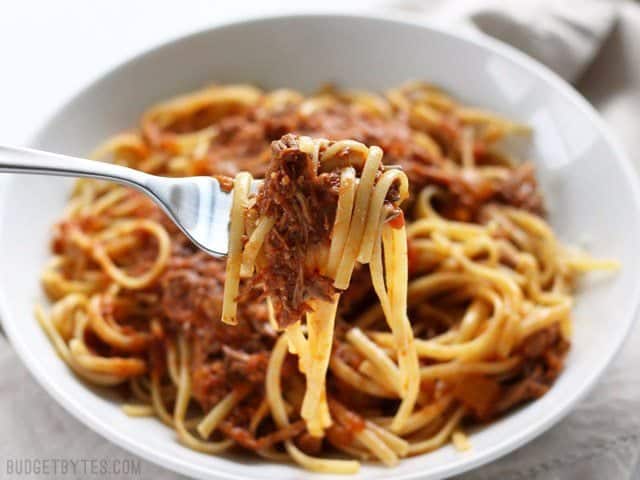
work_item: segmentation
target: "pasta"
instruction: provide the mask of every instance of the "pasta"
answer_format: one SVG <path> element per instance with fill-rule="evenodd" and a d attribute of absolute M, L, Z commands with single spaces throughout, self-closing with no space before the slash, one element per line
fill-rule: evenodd
<path fill-rule="evenodd" d="M 248 85 L 215 85 L 154 106 L 143 115 L 139 129 L 114 136 L 96 149 L 93 157 L 166 176 L 213 175 L 234 189 L 228 259 L 215 259 L 196 249 L 149 198 L 127 188 L 93 180 L 79 180 L 53 236 L 53 257 L 42 272 L 43 287 L 53 303 L 49 310 L 38 305 L 35 315 L 61 358 L 80 377 L 93 384 L 124 387 L 123 412 L 134 417 L 154 415 L 172 429 L 183 445 L 210 455 L 237 448 L 253 451 L 270 462 L 287 459 L 316 472 L 355 473 L 362 461 L 378 461 L 392 467 L 404 457 L 428 452 L 450 442 L 461 451 L 473 447 L 470 426 L 497 418 L 517 406 L 545 394 L 560 373 L 571 338 L 571 310 L 579 277 L 590 270 L 615 270 L 617 262 L 592 258 L 559 242 L 544 218 L 544 203 L 531 165 L 510 156 L 500 145 L 506 137 L 530 134 L 526 127 L 493 114 L 461 104 L 441 90 L 421 82 L 410 82 L 381 95 L 363 91 L 342 91 L 328 87 L 309 97 L 287 89 L 265 92 Z M 251 190 L 252 179 L 265 179 L 257 193 Z"/>

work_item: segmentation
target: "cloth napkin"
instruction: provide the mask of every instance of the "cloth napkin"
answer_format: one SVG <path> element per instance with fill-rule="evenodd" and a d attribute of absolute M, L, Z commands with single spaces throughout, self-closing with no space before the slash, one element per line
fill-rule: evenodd
<path fill-rule="evenodd" d="M 640 150 L 637 119 L 640 115 L 640 6 L 629 1 L 563 0 L 506 1 L 482 0 L 435 0 L 427 2 L 416 0 L 398 0 L 384 4 L 383 8 L 415 18 L 420 16 L 458 28 L 471 28 L 511 44 L 539 60 L 576 85 L 598 109 L 620 137 L 630 154 Z M 568 417 L 536 440 L 498 461 L 457 478 L 467 480 L 596 480 L 640 478 L 640 369 L 632 367 L 640 364 L 640 329 L 636 328 L 621 353 L 594 390 Z M 30 376 L 4 338 L 0 338 L 0 459 L 23 458 L 69 458 L 72 451 L 74 458 L 136 460 L 134 456 L 103 439 L 78 422 L 57 405 Z M 166 480 L 180 477 L 148 462 L 141 461 L 140 475 L 114 475 L 95 477 L 115 479 L 132 478 Z M 5 465 L 0 464 L 0 478 L 32 478 L 28 475 L 6 475 Z M 40 475 L 34 478 L 73 478 L 67 475 Z"/>
<path fill-rule="evenodd" d="M 434 2 L 425 2 L 421 0 L 400 0 L 393 6 L 401 11 L 411 12 L 414 16 L 422 14 L 426 18 L 455 27 L 464 27 L 477 30 L 510 44 L 542 62 L 568 81 L 574 81 L 592 61 L 613 27 L 617 18 L 619 2 L 610 0 L 537 0 L 515 1 L 493 0 L 438 0 Z"/>

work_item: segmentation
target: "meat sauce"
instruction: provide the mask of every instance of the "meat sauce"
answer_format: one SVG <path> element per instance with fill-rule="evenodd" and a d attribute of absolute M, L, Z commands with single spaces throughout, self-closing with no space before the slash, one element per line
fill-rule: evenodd
<path fill-rule="evenodd" d="M 294 108 L 269 113 L 259 107 L 235 112 L 216 121 L 220 134 L 214 137 L 206 154 L 194 162 L 192 174 L 231 176 L 242 170 L 270 179 L 259 203 L 261 211 L 278 219 L 266 248 L 274 265 L 255 280 L 241 282 L 237 326 L 227 326 L 220 321 L 224 276 L 224 262 L 199 252 L 174 228 L 170 229 L 173 247 L 170 264 L 158 286 L 161 302 L 159 308 L 165 331 L 185 331 L 194 345 L 191 370 L 193 395 L 206 412 L 234 388 L 248 389 L 241 404 L 221 426 L 223 431 L 245 448 L 257 450 L 292 437 L 300 447 L 311 453 L 319 450 L 318 440 L 306 438 L 303 423 L 293 415 L 290 427 L 280 431 L 267 421 L 255 434 L 249 431 L 249 420 L 264 397 L 264 376 L 277 333 L 270 326 L 262 297 L 267 281 L 270 292 L 276 291 L 276 306 L 285 326 L 301 317 L 308 308 L 308 297 L 328 298 L 334 291 L 330 280 L 315 272 L 303 269 L 302 258 L 313 244 L 327 243 L 337 200 L 337 189 L 331 188 L 332 176 L 310 178 L 313 172 L 298 169 L 298 162 L 289 162 L 297 153 L 291 137 L 279 138 L 288 132 L 337 140 L 346 138 L 381 147 L 385 153 L 385 162 L 402 166 L 408 176 L 413 194 L 428 184 L 440 185 L 447 193 L 436 206 L 442 215 L 458 220 L 475 221 L 483 205 L 493 202 L 507 203 L 539 214 L 544 211 L 531 166 L 527 165 L 514 169 L 507 179 L 491 183 L 463 171 L 453 173 L 442 169 L 437 159 L 413 141 L 408 120 L 401 112 L 390 119 L 383 119 L 346 105 L 338 105 L 303 116 Z M 510 377 L 497 379 L 469 378 L 467 382 L 449 387 L 479 420 L 487 420 L 520 403 L 543 394 L 559 372 L 567 346 L 552 329 L 526 340 L 521 348 L 526 360 Z M 354 433 L 364 428 L 363 419 L 352 411 L 362 407 L 386 415 L 398 405 L 392 401 L 374 398 L 353 390 L 330 375 L 328 385 L 332 399 L 329 407 L 337 420 L 327 433 L 328 442 L 343 445 L 351 444 Z M 353 285 L 344 293 L 339 312 L 334 354 L 349 357 L 349 349 L 341 348 L 349 320 L 367 307 L 374 296 L 366 266 L 355 270 Z M 145 134 L 150 144 L 170 149 L 173 133 L 191 130 L 197 126 L 178 124 L 174 132 L 146 127 Z M 309 221 L 299 219 L 304 213 L 291 207 L 290 196 L 293 188 L 308 201 L 306 212 L 314 217 Z M 285 377 L 298 376 L 295 359 L 288 357 L 284 366 Z M 391 226 L 398 228 L 412 219 L 408 211 L 391 219 Z M 447 136 L 460 135 L 459 126 L 454 123 L 448 127 Z M 161 215 L 150 202 L 149 210 L 140 215 Z M 306 225 L 303 230 L 292 230 L 290 225 Z M 273 154 L 276 160 L 275 167 L 268 167 Z M 483 152 L 484 145 L 475 145 L 475 151 Z"/>
<path fill-rule="evenodd" d="M 285 327 L 301 319 L 305 312 L 310 310 L 309 299 L 329 300 L 336 291 L 332 285 L 333 281 L 320 273 L 320 265 L 309 265 L 307 259 L 309 253 L 320 248 L 328 247 L 337 207 L 339 178 L 337 173 L 317 173 L 310 156 L 299 150 L 297 136 L 289 134 L 272 143 L 273 155 L 262 188 L 258 194 L 255 207 L 260 217 L 268 216 L 276 220 L 262 247 L 264 254 L 269 260 L 252 280 L 252 286 L 260 289 L 270 297 L 280 326 Z"/>

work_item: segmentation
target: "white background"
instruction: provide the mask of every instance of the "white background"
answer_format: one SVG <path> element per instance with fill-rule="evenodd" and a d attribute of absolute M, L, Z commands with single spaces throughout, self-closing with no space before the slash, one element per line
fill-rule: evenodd
<path fill-rule="evenodd" d="M 22 144 L 53 110 L 79 89 L 108 69 L 133 55 L 161 42 L 210 25 L 249 15 L 302 11 L 379 9 L 381 2 L 374 0 L 324 0 L 310 3 L 288 0 L 241 0 L 229 1 L 207 0 L 0 0 L 0 142 Z"/>

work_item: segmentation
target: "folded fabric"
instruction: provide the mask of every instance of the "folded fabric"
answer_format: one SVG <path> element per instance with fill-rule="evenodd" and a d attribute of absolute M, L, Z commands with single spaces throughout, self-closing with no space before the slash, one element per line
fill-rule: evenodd
<path fill-rule="evenodd" d="M 424 2 L 419 0 L 398 0 L 391 7 L 413 14 L 421 14 L 438 22 L 474 29 L 510 44 L 542 62 L 568 81 L 575 81 L 591 62 L 610 32 L 617 18 L 618 2 L 609 0 L 530 0 L 526 1 L 470 0 Z"/>

